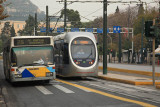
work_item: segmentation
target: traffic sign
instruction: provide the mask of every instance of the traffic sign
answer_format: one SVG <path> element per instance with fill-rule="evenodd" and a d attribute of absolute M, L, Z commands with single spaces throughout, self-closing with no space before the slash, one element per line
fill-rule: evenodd
<path fill-rule="evenodd" d="M 97 33 L 103 33 L 103 28 L 97 28 Z M 109 33 L 109 27 L 107 30 L 107 33 Z"/>
<path fill-rule="evenodd" d="M 61 33 L 64 32 L 64 28 L 57 28 L 57 33 Z"/>
<path fill-rule="evenodd" d="M 79 32 L 79 28 L 71 28 L 71 32 Z"/>
<path fill-rule="evenodd" d="M 85 32 L 93 32 L 93 28 L 85 28 Z"/>
<path fill-rule="evenodd" d="M 113 26 L 113 33 L 121 33 L 120 27 L 121 28 L 120 26 L 119 26 Z"/>
<path fill-rule="evenodd" d="M 103 28 L 97 28 L 97 33 L 103 33 Z"/>
<path fill-rule="evenodd" d="M 46 32 L 46 27 L 41 27 L 40 30 L 40 32 Z"/>
<path fill-rule="evenodd" d="M 41 27 L 40 30 L 40 32 L 46 32 L 46 27 Z M 50 28 L 49 32 L 51 32 L 53 29 L 54 28 Z"/>

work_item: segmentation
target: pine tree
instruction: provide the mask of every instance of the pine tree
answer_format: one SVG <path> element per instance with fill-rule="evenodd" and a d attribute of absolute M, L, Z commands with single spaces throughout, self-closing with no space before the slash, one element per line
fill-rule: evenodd
<path fill-rule="evenodd" d="M 24 22 L 26 22 L 25 28 L 22 30 L 21 30 L 17 32 L 21 34 L 19 35 L 31 35 L 29 36 L 33 35 L 34 27 L 35 20 L 33 16 L 29 15 L 28 19 Z"/>
<path fill-rule="evenodd" d="M 10 33 L 11 31 L 11 37 L 15 37 L 16 35 L 14 27 L 14 25 L 12 25 L 11 29 Z"/>
<path fill-rule="evenodd" d="M 143 4 L 140 4 L 138 11 L 138 16 L 143 15 L 144 15 L 144 9 Z"/>

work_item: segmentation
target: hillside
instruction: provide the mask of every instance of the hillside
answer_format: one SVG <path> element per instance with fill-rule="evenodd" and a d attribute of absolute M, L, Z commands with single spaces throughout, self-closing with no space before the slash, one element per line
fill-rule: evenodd
<path fill-rule="evenodd" d="M 28 17 L 29 14 L 33 16 L 34 16 L 37 11 L 38 19 L 40 20 L 44 20 L 45 16 L 45 13 L 39 10 L 40 9 L 29 0 L 7 0 L 6 4 L 7 3 L 11 3 L 10 5 L 6 7 L 6 11 L 10 16 L 11 17 L 4 19 L 6 20 L 10 20 L 21 21 L 25 21 Z"/>

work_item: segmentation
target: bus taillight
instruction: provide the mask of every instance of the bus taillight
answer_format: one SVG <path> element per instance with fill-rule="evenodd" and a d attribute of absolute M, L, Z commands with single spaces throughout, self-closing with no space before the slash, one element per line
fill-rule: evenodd
<path fill-rule="evenodd" d="M 55 65 L 54 67 L 51 68 L 54 69 L 55 69 Z"/>
<path fill-rule="evenodd" d="M 15 69 L 13 68 L 11 68 L 11 71 L 15 71 Z"/>

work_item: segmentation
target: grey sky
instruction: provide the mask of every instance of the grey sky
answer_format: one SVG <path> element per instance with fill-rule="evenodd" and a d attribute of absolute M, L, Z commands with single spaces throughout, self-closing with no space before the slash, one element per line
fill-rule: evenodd
<path fill-rule="evenodd" d="M 79 11 L 80 15 L 86 17 L 87 19 L 81 17 L 81 21 L 87 21 L 95 19 L 97 17 L 99 17 L 103 15 L 103 3 L 73 3 L 69 5 L 68 4 L 67 8 L 72 9 Z M 45 11 L 46 7 L 47 4 L 49 7 L 49 14 L 52 15 L 56 13 L 64 7 L 64 3 L 60 3 L 55 1 L 61 1 L 59 0 L 31 0 L 34 4 L 38 6 L 40 10 Z M 128 5 L 124 5 L 116 3 L 112 4 L 109 4 L 108 7 L 108 14 L 114 13 L 116 8 L 117 8 L 118 5 L 120 9 L 120 10 L 125 9 L 129 6 Z M 144 2 L 150 3 L 154 1 L 159 1 L 157 0 L 140 0 Z M 140 1 L 138 0 L 120 0 L 123 1 Z M 153 5 L 157 7 L 158 8 L 159 6 L 155 3 L 154 5 L 153 3 L 148 5 Z M 119 0 L 107 0 L 110 1 L 121 1 Z M 136 5 L 137 4 L 132 4 L 130 5 L 131 7 Z M 99 0 L 102 1 L 104 0 Z M 79 0 L 81 1 L 83 0 Z M 95 0 L 91 0 L 93 1 Z M 87 20 L 88 19 L 90 20 Z"/>

